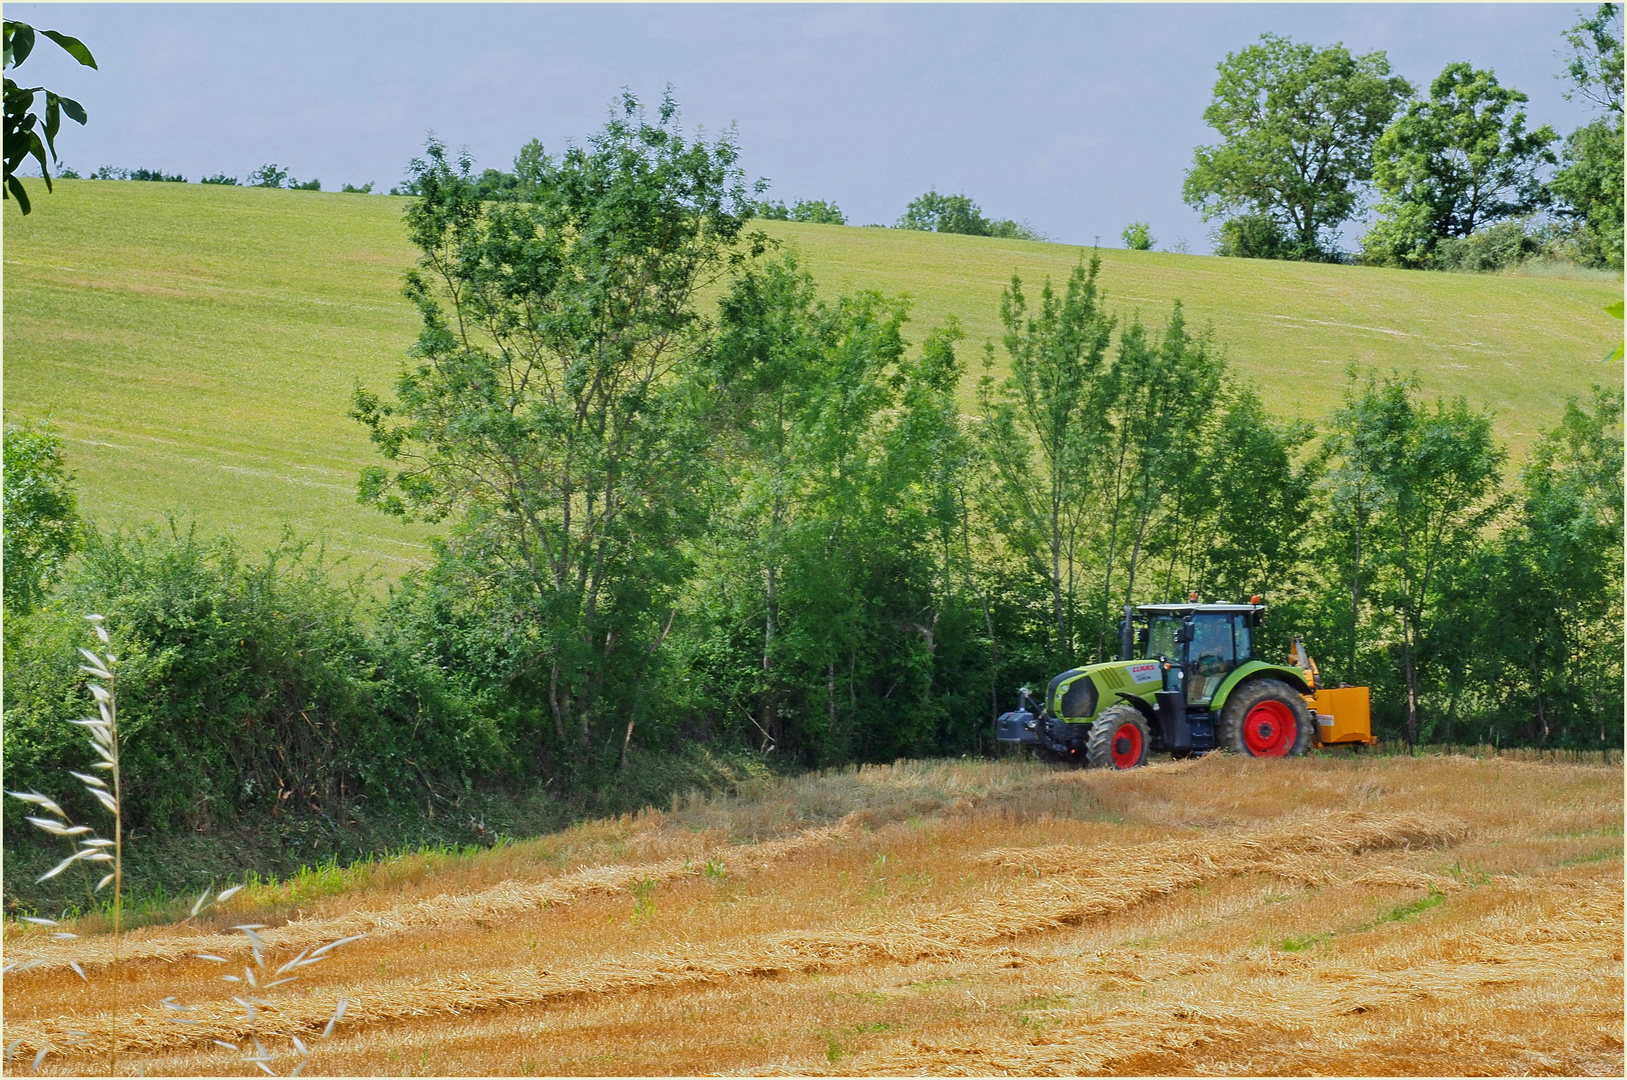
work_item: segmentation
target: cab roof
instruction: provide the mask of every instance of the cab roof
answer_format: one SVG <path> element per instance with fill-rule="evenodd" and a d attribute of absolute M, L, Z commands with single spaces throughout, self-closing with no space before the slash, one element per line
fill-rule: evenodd
<path fill-rule="evenodd" d="M 1219 603 L 1208 604 L 1198 603 L 1186 603 L 1182 604 L 1165 604 L 1141 605 L 1136 608 L 1137 614 L 1154 615 L 1183 616 L 1199 613 L 1251 613 L 1265 610 L 1265 604 L 1235 603 L 1231 604 Z"/>

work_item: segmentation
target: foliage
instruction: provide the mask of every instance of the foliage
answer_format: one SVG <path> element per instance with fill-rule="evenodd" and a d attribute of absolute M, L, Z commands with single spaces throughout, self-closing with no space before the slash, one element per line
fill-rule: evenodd
<path fill-rule="evenodd" d="M 359 589 L 333 585 L 320 559 L 296 544 L 285 545 L 256 561 L 245 560 L 228 540 L 209 542 L 173 529 L 92 535 L 47 604 L 28 616 L 12 616 L 5 643 L 5 755 L 7 785 L 37 789 L 78 759 L 80 744 L 64 721 L 78 718 L 81 677 L 75 665 L 82 609 L 104 612 L 120 658 L 120 724 L 125 733 L 126 823 L 142 830 L 206 829 L 276 808 L 285 799 L 333 813 L 347 794 L 364 794 L 380 805 L 414 797 L 421 783 L 463 786 L 506 761 L 489 723 L 470 712 L 456 683 L 416 655 L 417 646 L 384 633 L 368 634 L 358 622 Z"/>
<path fill-rule="evenodd" d="M 1036 241 L 1048 239 L 1027 223 L 1004 219 L 992 221 L 984 217 L 977 203 L 964 194 L 940 195 L 933 189 L 911 201 L 894 227 L 901 229 Z"/>
<path fill-rule="evenodd" d="M 1448 667 L 1464 659 L 1446 655 L 1431 631 L 1451 621 L 1440 617 L 1453 581 L 1460 578 L 1476 556 L 1485 531 L 1504 506 L 1498 487 L 1504 452 L 1491 437 L 1489 417 L 1461 399 L 1429 408 L 1415 401 L 1416 384 L 1405 379 L 1368 377 L 1364 385 L 1348 388 L 1343 406 L 1331 417 L 1326 452 L 1330 458 L 1327 540 L 1335 552 L 1336 580 L 1349 582 L 1353 654 L 1364 632 L 1386 639 L 1405 695 L 1405 734 L 1409 744 L 1419 741 L 1419 699 L 1432 665 Z"/>
<path fill-rule="evenodd" d="M 985 484 L 979 498 L 1005 540 L 1049 586 L 1052 656 L 1059 660 L 1077 653 L 1080 637 L 1076 604 L 1088 513 L 1094 508 L 1093 490 L 1097 475 L 1091 464 L 1109 439 L 1108 414 L 1112 385 L 1106 376 L 1114 319 L 1103 309 L 1097 283 L 1101 260 L 1095 256 L 1074 268 L 1063 296 L 1058 298 L 1047 279 L 1041 291 L 1038 311 L 1032 315 L 1020 279 L 1014 276 L 1000 303 L 1009 375 L 996 381 L 993 346 L 987 347 L 978 393 L 980 425 L 976 428 Z"/>
<path fill-rule="evenodd" d="M 1623 259 L 1623 116 L 1622 93 L 1623 45 L 1620 5 L 1602 3 L 1591 17 L 1579 16 L 1577 24 L 1564 35 L 1573 52 L 1566 73 L 1573 85 L 1566 99 L 1581 95 L 1604 113 L 1571 133 L 1564 142 L 1563 165 L 1548 185 L 1558 202 L 1559 212 L 1573 221 L 1580 258 L 1586 265 L 1621 268 Z"/>
<path fill-rule="evenodd" d="M 272 188 L 280 188 L 291 179 L 288 170 L 273 163 L 269 163 L 261 166 L 250 173 L 248 179 L 248 186 Z"/>
<path fill-rule="evenodd" d="M 676 650 L 695 687 L 683 700 L 697 720 L 804 763 L 886 759 L 948 745 L 976 746 L 976 706 L 956 711 L 952 668 L 977 661 L 983 651 L 970 643 L 970 609 L 955 596 L 964 583 L 957 490 L 967 457 L 953 394 L 961 372 L 953 327 L 929 334 L 918 359 L 905 359 L 901 332 L 908 306 L 873 293 L 840 297 L 830 306 L 815 300 L 812 279 L 790 257 L 741 275 L 721 307 L 718 343 L 701 388 L 720 453 L 718 511 L 697 558 L 696 605 L 683 607 Z"/>
<path fill-rule="evenodd" d="M 1258 215 L 1274 221 L 1286 238 L 1280 257 L 1318 260 L 1328 257 L 1330 233 L 1358 211 L 1359 186 L 1372 174 L 1371 147 L 1412 89 L 1405 79 L 1393 74 L 1383 51 L 1353 57 L 1341 44 L 1320 49 L 1273 34 L 1263 34 L 1259 43 L 1225 57 L 1204 120 L 1224 139 L 1219 145 L 1198 147 L 1183 188 L 1183 198 L 1206 218 Z"/>
<path fill-rule="evenodd" d="M 31 211 L 31 202 L 16 171 L 30 156 L 37 161 L 48 191 L 52 190 L 52 179 L 47 158 L 58 159 L 54 144 L 63 114 L 80 125 L 87 123 L 87 113 L 78 102 L 41 87 L 19 87 L 8 75 L 4 81 L 4 189 L 0 193 L 5 199 L 15 198 L 24 216 Z M 27 23 L 8 19 L 3 22 L 4 46 L 4 69 L 8 71 L 21 65 L 32 52 L 37 39 L 35 29 Z M 38 31 L 54 42 L 82 65 L 95 69 L 97 65 L 90 51 L 77 39 L 54 30 Z M 32 111 L 38 94 L 45 94 L 44 118 Z"/>
<path fill-rule="evenodd" d="M 1622 9 L 1618 3 L 1603 3 L 1589 16 L 1578 14 L 1578 22 L 1563 35 L 1572 52 L 1564 75 L 1572 82 L 1572 90 L 1565 95 L 1568 101 L 1579 94 L 1605 112 L 1620 115 L 1623 111 L 1623 42 Z"/>
<path fill-rule="evenodd" d="M 48 424 L 6 424 L 4 428 L 4 602 L 7 615 L 24 615 L 40 603 L 65 561 L 80 544 L 82 527 L 71 476 L 66 467 L 61 436 Z"/>
<path fill-rule="evenodd" d="M 1141 251 L 1151 250 L 1157 242 L 1150 232 L 1150 227 L 1147 223 L 1136 222 L 1126 226 L 1121 235 L 1122 240 L 1126 249 Z"/>
<path fill-rule="evenodd" d="M 1264 259 L 1283 259 L 1291 257 L 1292 244 L 1277 221 L 1267 214 L 1246 214 L 1224 221 L 1214 236 L 1216 244 L 1215 254 L 1221 256 Z"/>
<path fill-rule="evenodd" d="M 1449 64 L 1431 84 L 1429 99 L 1413 102 L 1374 144 L 1374 184 L 1383 195 L 1379 220 L 1363 241 L 1363 260 L 1378 265 L 1426 266 L 1440 238 L 1467 237 L 1483 226 L 1539 208 L 1548 198 L 1538 178 L 1538 168 L 1556 162 L 1549 147 L 1558 138 L 1548 125 L 1526 132 L 1525 94 L 1500 85 L 1492 72 L 1477 70 L 1467 63 Z"/>
<path fill-rule="evenodd" d="M 321 183 L 319 179 L 313 179 L 308 181 L 300 182 L 290 178 L 287 186 L 291 190 L 298 190 L 321 191 Z"/>
<path fill-rule="evenodd" d="M 341 192 L 347 193 L 370 194 L 374 186 L 374 182 L 370 181 L 362 185 L 356 186 L 347 183 L 342 185 Z"/>
<path fill-rule="evenodd" d="M 559 766 L 586 766 L 595 733 L 639 703 L 637 688 L 660 643 L 662 614 L 685 569 L 678 541 L 693 530 L 700 507 L 691 496 L 702 433 L 687 421 L 680 385 L 703 340 L 704 325 L 694 308 L 695 294 L 736 262 L 750 203 L 732 137 L 688 143 L 676 129 L 677 105 L 667 96 L 653 124 L 629 92 L 602 130 L 558 159 L 541 158 L 533 198 L 524 203 L 482 203 L 466 156 L 452 163 L 438 141 L 411 167 L 419 196 L 407 209 L 408 230 L 421 257 L 406 286 L 424 324 L 411 364 L 398 379 L 394 402 L 357 388 L 352 411 L 396 469 L 369 468 L 361 481 L 361 498 L 387 512 L 455 522 L 439 558 L 473 608 L 502 621 L 529 691 L 548 704 L 552 728 L 534 736 Z"/>
<path fill-rule="evenodd" d="M 1475 577 L 1477 586 L 1492 593 L 1475 606 L 1501 614 L 1478 623 L 1481 657 L 1478 683 L 1493 690 L 1490 703 L 1517 735 L 1574 746 L 1619 745 L 1622 738 L 1622 392 L 1595 387 L 1590 409 L 1571 401 L 1560 424 L 1546 435 L 1520 473 L 1516 517 L 1491 546 Z"/>
<path fill-rule="evenodd" d="M 782 202 L 759 201 L 756 205 L 755 215 L 766 219 L 818 224 L 846 225 L 846 218 L 836 203 L 822 200 L 799 200 L 789 208 Z"/>
<path fill-rule="evenodd" d="M 199 183 L 206 184 L 232 186 L 240 185 L 237 177 L 227 175 L 223 173 L 218 173 L 213 175 L 202 178 Z"/>
<path fill-rule="evenodd" d="M 185 177 L 179 174 L 167 174 L 160 170 L 119 168 L 103 165 L 92 174 L 91 179 L 108 180 L 143 181 L 185 183 Z"/>

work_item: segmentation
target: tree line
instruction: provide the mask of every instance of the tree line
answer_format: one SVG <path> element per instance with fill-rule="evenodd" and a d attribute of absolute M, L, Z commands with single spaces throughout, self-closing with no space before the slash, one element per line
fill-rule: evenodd
<path fill-rule="evenodd" d="M 360 499 L 384 512 L 442 524 L 431 562 L 377 602 L 330 576 L 296 540 L 258 560 L 182 529 L 102 533 L 78 520 L 60 440 L 37 426 L 5 430 L 5 744 L 8 785 L 25 785 L 74 761 L 67 720 L 80 708 L 72 646 L 86 611 L 103 613 L 119 647 L 137 825 L 179 829 L 298 799 L 326 813 L 342 798 L 392 799 L 497 780 L 580 790 L 693 745 L 738 747 L 794 767 L 992 750 L 992 720 L 1022 685 L 1112 654 L 1124 604 L 1266 596 L 1268 649 L 1304 633 L 1329 680 L 1372 685 L 1377 730 L 1414 741 L 1478 739 L 1582 747 L 1622 745 L 1622 394 L 1611 388 L 1574 403 L 1512 478 L 1487 414 L 1462 400 L 1428 401 L 1406 375 L 1352 371 L 1339 407 L 1317 424 L 1278 418 L 1268 404 L 1282 388 L 1250 386 L 1230 369 L 1223 346 L 1175 305 L 1151 323 L 1119 313 L 1095 256 L 1058 282 L 1011 279 L 997 298 L 1002 334 L 978 353 L 953 321 L 915 333 L 907 299 L 864 290 L 833 296 L 751 224 L 761 190 L 746 181 L 733 138 L 686 139 L 669 97 L 652 117 L 628 94 L 602 131 L 556 156 L 536 148 L 528 199 L 486 200 L 471 161 L 432 141 L 410 170 L 417 190 L 404 220 L 418 259 L 405 284 L 422 329 L 392 388 L 357 387 L 350 409 L 382 455 L 360 478 Z"/>
<path fill-rule="evenodd" d="M 1549 125 L 1528 128 L 1525 93 L 1501 84 L 1494 73 L 1461 61 L 1447 65 L 1423 93 L 1393 71 L 1383 50 L 1354 57 L 1342 44 L 1319 48 L 1270 33 L 1220 62 L 1212 102 L 1202 115 L 1222 141 L 1197 148 L 1183 188 L 1184 199 L 1209 220 L 1221 219 L 1216 235 L 1218 254 L 1317 261 L 1337 259 L 1336 230 L 1374 204 L 1378 217 L 1361 240 L 1358 261 L 1375 266 L 1478 269 L 1510 264 L 1543 251 L 1589 266 L 1621 268 L 1623 253 L 1622 15 L 1620 5 L 1605 3 L 1566 32 L 1568 99 L 1582 98 L 1597 116 L 1562 139 Z M 1551 215 L 1546 225 L 1531 219 L 1540 212 Z"/>

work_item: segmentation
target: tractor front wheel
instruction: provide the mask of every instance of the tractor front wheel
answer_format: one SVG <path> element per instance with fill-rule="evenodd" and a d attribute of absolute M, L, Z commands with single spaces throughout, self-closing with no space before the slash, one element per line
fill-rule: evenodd
<path fill-rule="evenodd" d="M 1130 769 L 1145 763 L 1150 747 L 1150 731 L 1143 716 L 1133 705 L 1118 704 L 1105 709 L 1091 727 L 1087 742 L 1087 759 L 1090 766 L 1099 768 Z"/>
<path fill-rule="evenodd" d="M 1243 685 L 1231 695 L 1222 710 L 1216 733 L 1219 746 L 1238 754 L 1256 757 L 1301 757 L 1311 745 L 1314 731 L 1314 720 L 1302 697 L 1287 684 L 1274 679 L 1259 679 Z"/>

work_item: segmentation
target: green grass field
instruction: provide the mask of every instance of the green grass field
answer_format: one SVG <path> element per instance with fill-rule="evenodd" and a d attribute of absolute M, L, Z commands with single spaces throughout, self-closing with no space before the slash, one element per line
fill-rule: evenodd
<path fill-rule="evenodd" d="M 412 258 L 400 220 L 401 198 L 155 183 L 64 181 L 25 220 L 10 201 L 4 209 L 4 408 L 7 419 L 51 417 L 65 434 L 85 511 L 100 524 L 154 520 L 173 510 L 206 532 L 233 532 L 250 548 L 266 547 L 288 527 L 388 580 L 425 557 L 427 530 L 393 521 L 354 503 L 356 473 L 377 460 L 361 428 L 344 414 L 355 381 L 386 391 L 417 330 L 399 283 Z M 1494 410 L 1497 430 L 1517 458 L 1560 414 L 1566 396 L 1585 395 L 1591 383 L 1620 380 L 1620 368 L 1600 365 L 1622 327 L 1601 308 L 1622 295 L 1620 276 L 1529 277 L 1438 274 L 1104 250 L 1101 280 L 1110 309 L 1159 324 L 1179 297 L 1194 325 L 1210 324 L 1233 364 L 1281 415 L 1321 417 L 1337 402 L 1349 363 L 1417 373 L 1429 394 L 1463 395 Z M 965 347 L 976 375 L 984 341 L 997 337 L 999 291 L 1015 271 L 1034 289 L 1047 274 L 1060 284 L 1084 251 L 1078 247 L 883 230 L 765 222 L 762 228 L 795 248 L 826 292 L 871 288 L 915 298 L 914 341 L 953 314 L 969 334 Z"/>

